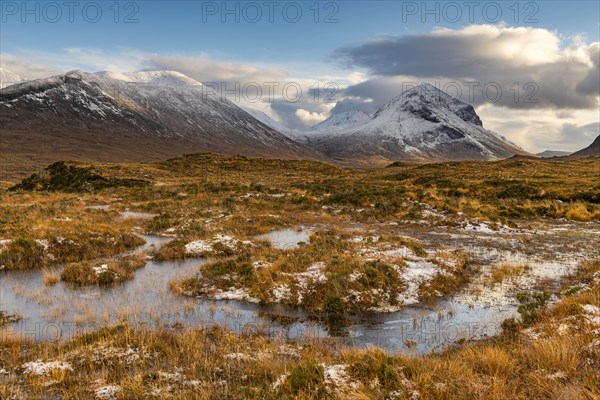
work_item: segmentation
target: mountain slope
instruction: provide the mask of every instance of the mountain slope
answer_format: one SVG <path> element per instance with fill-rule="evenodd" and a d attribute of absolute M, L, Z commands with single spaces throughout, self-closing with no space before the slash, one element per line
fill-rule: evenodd
<path fill-rule="evenodd" d="M 26 81 L 27 79 L 13 72 L 0 67 L 0 89 L 7 87 L 20 82 Z"/>
<path fill-rule="evenodd" d="M 596 156 L 596 157 L 600 156 L 600 136 L 598 136 L 593 142 L 591 145 L 570 155 L 568 158 L 583 158 L 592 157 Z"/>
<path fill-rule="evenodd" d="M 105 72 L 94 74 L 75 71 L 64 75 L 13 85 L 0 91 L 0 127 L 2 134 L 0 141 L 1 157 L 31 157 L 46 163 L 65 158 L 94 161 L 147 161 L 194 152 L 205 151 L 252 156 L 288 158 L 324 158 L 315 152 L 289 139 L 259 121 L 230 101 L 205 93 L 201 84 L 178 73 L 161 71 L 125 74 Z"/>
<path fill-rule="evenodd" d="M 489 160 L 506 158 L 516 154 L 529 154 L 499 135 L 484 128 L 482 122 L 472 106 L 458 100 L 429 84 L 423 84 L 406 91 L 379 109 L 371 119 L 348 126 L 340 130 L 334 129 L 324 130 L 309 137 L 308 145 L 330 157 L 337 159 L 373 160 L 376 162 L 450 160 L 461 160 L 474 159 Z"/>

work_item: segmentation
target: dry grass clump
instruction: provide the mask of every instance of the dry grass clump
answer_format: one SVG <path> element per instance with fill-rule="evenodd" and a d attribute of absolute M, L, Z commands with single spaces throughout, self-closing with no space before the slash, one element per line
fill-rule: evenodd
<path fill-rule="evenodd" d="M 165 244 L 153 252 L 153 258 L 158 261 L 177 260 L 181 260 L 187 258 L 186 250 L 185 246 L 187 242 L 181 239 L 175 239 Z"/>
<path fill-rule="evenodd" d="M 397 271 L 383 262 L 361 262 L 345 253 L 353 249 L 353 244 L 349 242 L 349 236 L 332 231 L 317 231 L 312 235 L 309 243 L 297 248 L 282 250 L 271 247 L 267 242 L 257 243 L 246 252 L 236 257 L 205 264 L 198 276 L 173 283 L 172 287 L 178 292 L 196 296 L 201 295 L 210 296 L 219 291 L 227 291 L 233 288 L 244 290 L 248 295 L 265 303 L 277 302 L 293 306 L 299 306 L 311 310 L 324 311 L 327 305 L 331 306 L 344 297 L 344 308 L 350 312 L 378 305 L 386 294 L 394 298 L 402 286 Z M 353 298 L 349 294 L 355 292 L 365 294 L 360 298 Z M 351 273 L 361 274 L 360 279 L 350 280 Z"/>
<path fill-rule="evenodd" d="M 423 282 L 419 288 L 419 300 L 425 303 L 431 303 L 443 296 L 447 296 L 455 293 L 468 282 L 477 270 L 475 267 L 470 264 L 468 256 L 462 252 L 446 253 L 448 252 L 438 252 L 435 259 L 440 267 L 440 271 L 430 280 Z"/>
<path fill-rule="evenodd" d="M 0 269 L 15 270 L 19 270 L 37 268 L 42 268 L 46 266 L 48 262 L 45 252 L 44 246 L 34 240 L 20 237 L 10 242 L 0 253 Z"/>
<path fill-rule="evenodd" d="M 146 264 L 146 259 L 144 254 L 134 254 L 136 255 L 125 256 L 115 261 L 103 261 L 72 263 L 68 265 L 62 270 L 60 278 L 62 281 L 82 286 L 87 285 L 99 285 L 104 286 L 132 279 L 136 270 L 142 267 Z"/>
<path fill-rule="evenodd" d="M 62 236 L 53 237 L 50 241 L 48 252 L 53 254 L 54 258 L 57 263 L 63 263 L 78 262 L 84 260 L 92 260 L 101 257 L 106 257 L 113 256 L 142 245 L 145 243 L 144 239 L 134 234 L 126 232 L 120 232 L 112 228 L 100 226 L 95 226 L 94 230 L 78 231 L 71 231 Z"/>
<path fill-rule="evenodd" d="M 46 286 L 52 286 L 58 283 L 60 277 L 57 271 L 53 269 L 44 269 L 43 272 L 43 281 Z"/>
<path fill-rule="evenodd" d="M 586 222 L 591 220 L 600 218 L 600 209 L 590 213 L 586 204 L 579 203 L 574 205 L 566 211 L 565 216 L 567 219 L 572 220 Z"/>
<path fill-rule="evenodd" d="M 515 264 L 503 263 L 496 266 L 492 269 L 491 274 L 487 281 L 488 284 L 492 285 L 501 283 L 508 279 L 518 276 L 530 269 L 530 266 L 526 264 Z"/>
<path fill-rule="evenodd" d="M 0 327 L 2 326 L 20 321 L 22 319 L 20 315 L 16 314 L 14 314 L 10 315 L 5 312 L 0 310 Z"/>

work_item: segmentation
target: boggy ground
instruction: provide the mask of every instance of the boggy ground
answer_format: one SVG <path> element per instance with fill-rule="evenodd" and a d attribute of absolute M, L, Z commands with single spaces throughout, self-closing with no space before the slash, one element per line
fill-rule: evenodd
<path fill-rule="evenodd" d="M 505 321 L 503 334 L 484 341 L 457 346 L 443 353 L 424 356 L 391 356 L 375 348 L 361 350 L 339 347 L 333 342 L 313 340 L 292 343 L 266 339 L 258 333 L 251 335 L 237 335 L 220 328 L 201 329 L 133 330 L 127 325 L 114 326 L 64 342 L 28 342 L 16 339 L 5 339 L 0 342 L 0 397 L 8 399 L 43 398 L 86 399 L 135 399 L 146 398 L 169 399 L 493 399 L 597 399 L 600 381 L 600 261 L 582 263 L 550 305 L 548 296 L 542 293 L 525 296 L 521 311 L 523 322 Z"/>
<path fill-rule="evenodd" d="M 431 164 L 399 164 L 376 170 L 348 170 L 308 161 L 263 160 L 198 153 L 159 163 L 95 165 L 60 163 L 0 194 L 0 274 L 19 269 L 43 269 L 45 283 L 52 286 L 58 279 L 78 285 L 114 285 L 134 277 L 148 255 L 158 260 L 208 257 L 195 275 L 163 283 L 182 295 L 282 304 L 324 313 L 327 318 L 342 319 L 348 314 L 394 311 L 411 304 L 434 304 L 441 297 L 456 296 L 471 304 L 522 303 L 521 321 L 507 325 L 507 333 L 491 341 L 473 344 L 441 355 L 409 358 L 390 357 L 377 350 L 332 350 L 329 342 L 302 343 L 294 350 L 261 337 L 238 336 L 220 329 L 138 331 L 122 325 L 64 343 L 24 343 L 3 337 L 0 370 L 0 398 L 25 398 L 53 392 L 67 398 L 138 398 L 142 397 L 227 398 L 594 398 L 598 383 L 597 364 L 597 284 L 589 270 L 573 275 L 588 260 L 599 257 L 597 244 L 600 233 L 600 158 L 560 162 L 517 160 Z M 310 232 L 309 241 L 282 249 L 258 236 L 277 229 L 305 226 Z M 140 233 L 167 236 L 173 240 L 148 254 L 132 252 L 144 243 Z M 549 301 L 543 290 L 562 295 L 561 303 L 537 316 L 536 309 Z M 110 357 L 131 356 L 135 361 L 110 363 L 92 352 L 109 347 Z M 567 296 L 560 286 L 574 278 Z M 98 380 L 83 380 L 84 373 L 95 373 Z M 563 320 L 559 333 L 553 330 L 555 320 Z"/>

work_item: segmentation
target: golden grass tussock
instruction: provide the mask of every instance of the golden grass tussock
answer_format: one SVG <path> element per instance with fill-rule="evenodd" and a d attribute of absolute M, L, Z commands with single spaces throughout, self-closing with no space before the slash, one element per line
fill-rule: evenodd
<path fill-rule="evenodd" d="M 526 264 L 517 264 L 504 263 L 497 265 L 492 268 L 490 277 L 488 278 L 487 283 L 491 285 L 499 284 L 505 281 L 505 280 L 520 276 L 528 270 L 530 269 L 530 266 Z"/>
<path fill-rule="evenodd" d="M 43 281 L 46 286 L 52 286 L 58 283 L 60 277 L 58 273 L 55 269 L 44 269 L 43 272 Z"/>

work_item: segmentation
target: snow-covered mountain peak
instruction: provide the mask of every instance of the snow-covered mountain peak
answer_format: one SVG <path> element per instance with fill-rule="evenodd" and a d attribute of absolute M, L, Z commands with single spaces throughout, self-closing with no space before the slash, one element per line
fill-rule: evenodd
<path fill-rule="evenodd" d="M 26 81 L 27 79 L 15 73 L 4 68 L 0 67 L 0 89 L 10 86 L 14 84 Z"/>
<path fill-rule="evenodd" d="M 339 159 L 354 158 L 400 160 L 430 160 L 435 159 L 452 160 L 475 159 L 497 159 L 527 153 L 494 132 L 484 129 L 481 121 L 472 106 L 457 99 L 430 84 L 422 84 L 410 88 L 383 106 L 371 117 L 365 121 L 354 124 L 346 125 L 341 129 L 330 128 L 308 132 L 305 136 L 305 143 L 330 157 Z M 335 125 L 334 117 L 320 125 Z"/>
<path fill-rule="evenodd" d="M 358 110 L 353 110 L 343 113 L 334 114 L 324 121 L 306 130 L 305 133 L 308 134 L 326 132 L 332 132 L 339 131 L 359 125 L 371 119 L 370 115 Z"/>
<path fill-rule="evenodd" d="M 435 86 L 428 83 L 425 83 L 409 88 L 378 110 L 374 115 L 374 117 L 384 114 L 394 114 L 389 116 L 391 118 L 397 118 L 399 114 L 409 113 L 430 122 L 440 122 L 440 114 L 446 114 L 449 112 L 457 116 L 462 120 L 471 124 L 482 126 L 482 122 L 472 106 L 457 99 Z"/>

